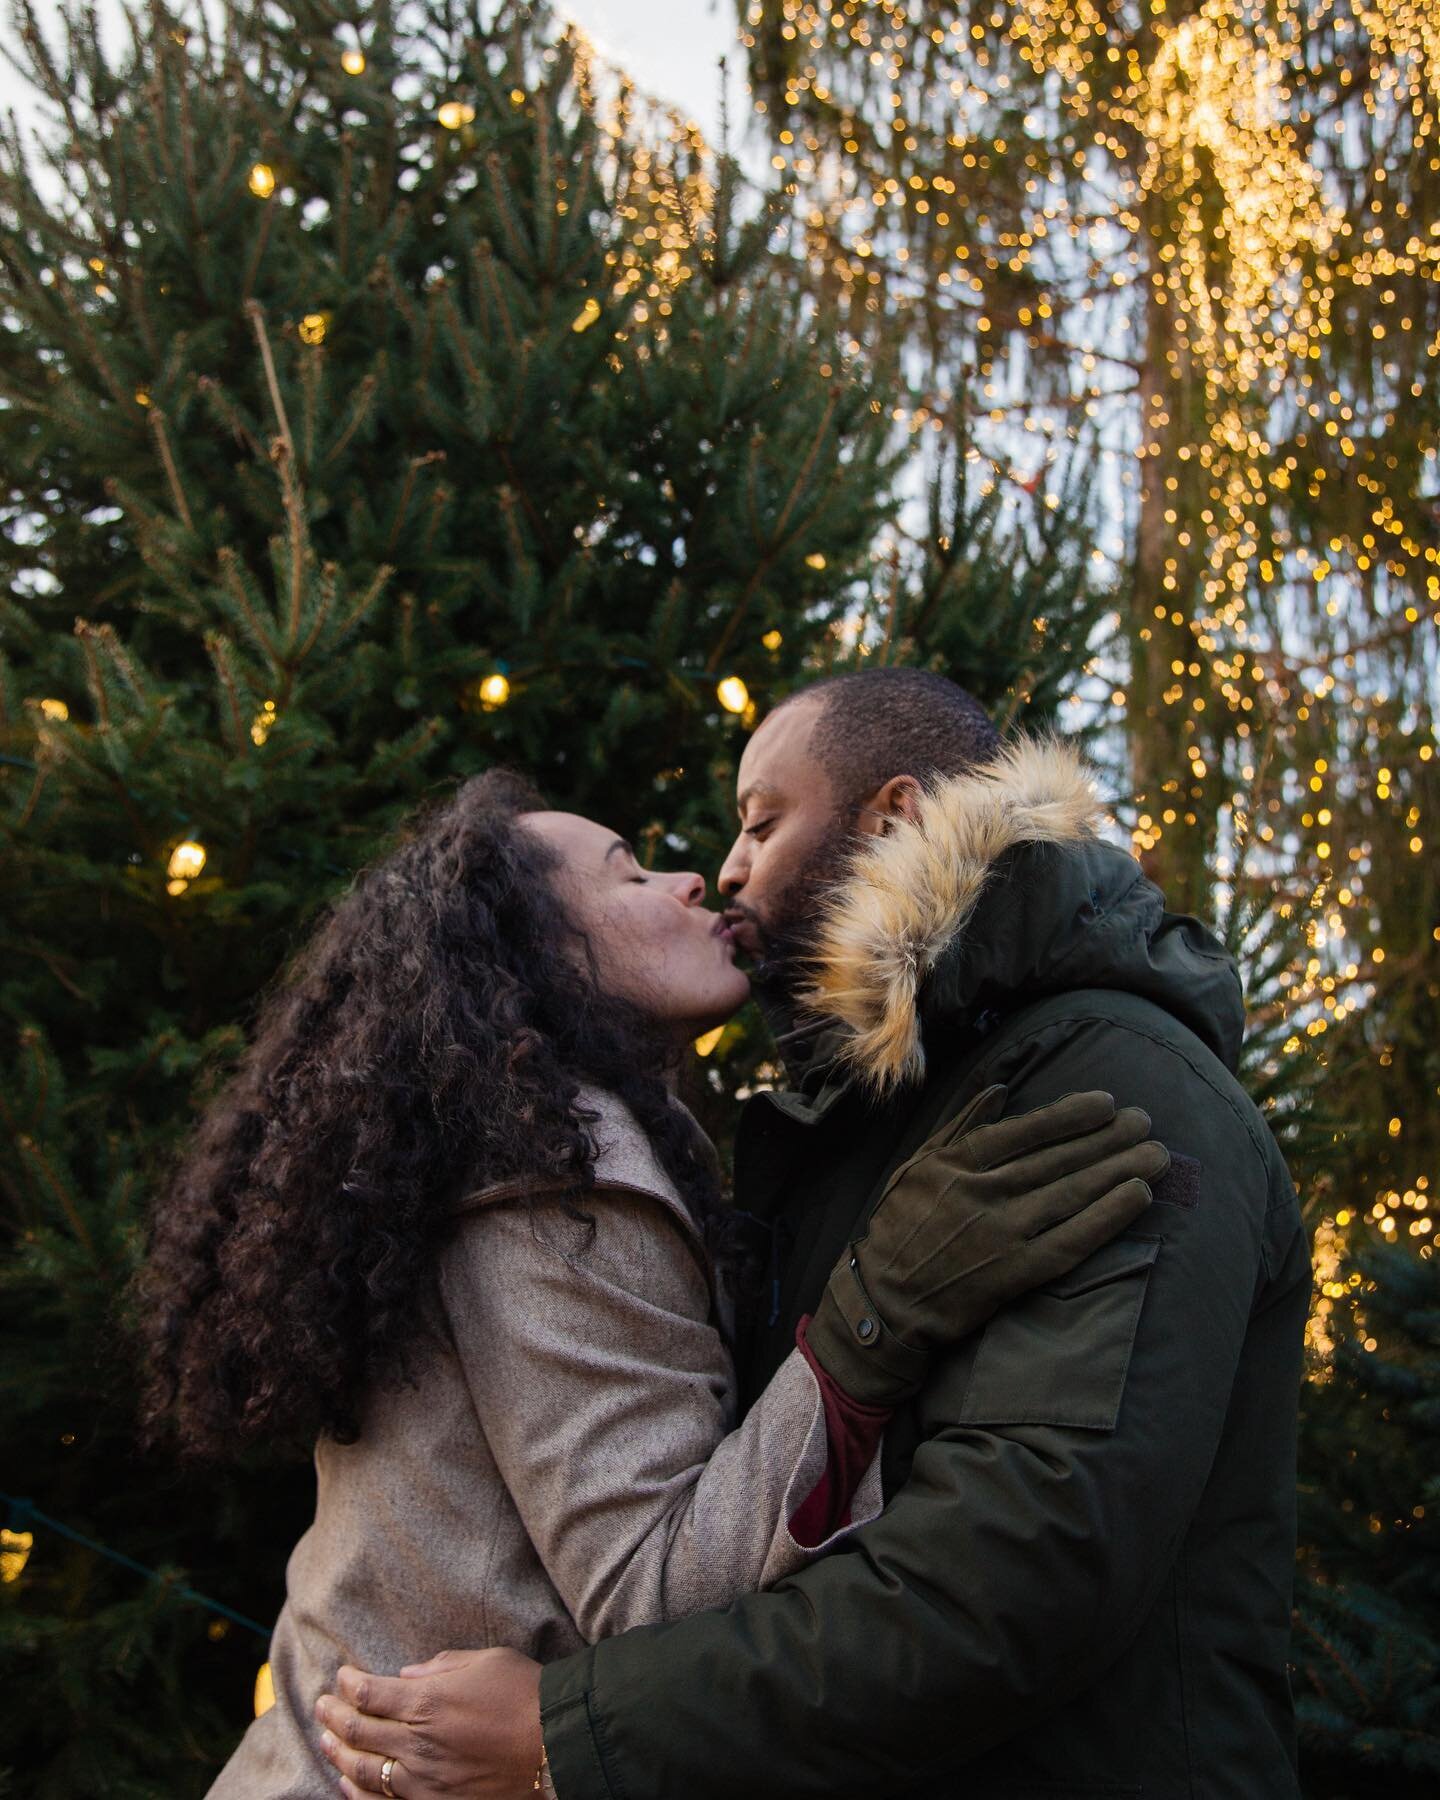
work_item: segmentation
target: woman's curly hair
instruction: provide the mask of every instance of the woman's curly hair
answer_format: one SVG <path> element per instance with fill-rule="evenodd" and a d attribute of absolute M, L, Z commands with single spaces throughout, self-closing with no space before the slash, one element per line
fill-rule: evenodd
<path fill-rule="evenodd" d="M 220 1456 L 256 1442 L 310 1444 L 320 1431 L 353 1440 L 371 1379 L 410 1373 L 412 1345 L 432 1303 L 437 1257 L 460 1198 L 475 1186 L 518 1177 L 561 1180 L 577 1198 L 593 1183 L 593 1151 L 578 1090 L 586 1082 L 618 1095 L 651 1139 L 660 1161 L 703 1223 L 720 1198 L 710 1146 L 668 1098 L 661 1036 L 638 1009 L 601 993 L 587 949 L 549 881 L 558 859 L 520 820 L 544 804 L 521 778 L 498 770 L 472 779 L 341 897 L 261 1008 L 252 1045 L 196 1129 L 157 1211 L 137 1293 L 148 1367 L 142 1419 L 150 1440 L 173 1429 L 187 1453 Z"/>

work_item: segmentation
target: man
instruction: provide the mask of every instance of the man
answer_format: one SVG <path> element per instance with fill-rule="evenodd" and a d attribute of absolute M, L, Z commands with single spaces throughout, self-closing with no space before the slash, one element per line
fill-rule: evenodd
<path fill-rule="evenodd" d="M 1007 1083 L 1014 1112 L 1096 1085 L 1147 1109 L 1173 1164 L 1138 1223 L 1067 1278 L 1021 1300 L 948 1357 L 886 1435 L 886 1510 L 841 1552 L 723 1611 L 632 1631 L 544 1669 L 506 1650 L 443 1656 L 418 1675 L 389 1679 L 347 1670 L 322 1706 L 337 1765 L 369 1791 L 402 1795 L 517 1796 L 551 1782 L 561 1800 L 655 1800 L 937 1792 L 979 1800 L 1141 1795 L 1147 1800 L 1283 1800 L 1298 1793 L 1286 1662 L 1294 1540 L 1295 1423 L 1310 1261 L 1292 1184 L 1261 1117 L 1232 1077 L 1244 1011 L 1234 964 L 1195 920 L 1172 916 L 1131 858 L 1095 837 L 1096 803 L 1083 764 L 1059 743 L 1003 748 L 975 701 L 941 677 L 889 669 L 838 678 L 797 694 L 755 731 L 739 767 L 740 834 L 719 879 L 785 1052 L 791 1089 L 749 1102 L 736 1141 L 737 1200 L 775 1230 L 775 1297 L 744 1350 L 751 1396 L 778 1362 L 890 1173 L 989 1083 Z"/>

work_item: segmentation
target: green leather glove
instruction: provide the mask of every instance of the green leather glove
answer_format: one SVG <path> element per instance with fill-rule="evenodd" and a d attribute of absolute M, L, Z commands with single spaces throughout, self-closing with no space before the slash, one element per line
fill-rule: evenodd
<path fill-rule="evenodd" d="M 866 1228 L 837 1264 L 804 1336 L 814 1357 L 839 1386 L 862 1403 L 893 1407 L 923 1385 L 931 1354 L 972 1334 L 1008 1301 L 1074 1268 L 1130 1224 L 1152 1200 L 1148 1185 L 1169 1166 L 1169 1151 L 1147 1138 L 1151 1119 L 1137 1107 L 1117 1111 L 1112 1096 L 1099 1092 L 1077 1093 L 1013 1119 L 1001 1119 L 1007 1089 L 997 1085 L 983 1092 L 940 1134 L 895 1172 L 870 1215 Z"/>

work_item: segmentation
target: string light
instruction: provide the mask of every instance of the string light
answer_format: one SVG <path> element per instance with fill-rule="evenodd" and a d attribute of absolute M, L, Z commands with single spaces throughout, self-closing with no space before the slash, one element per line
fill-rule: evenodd
<path fill-rule="evenodd" d="M 175 846 L 171 853 L 167 867 L 167 893 L 174 896 L 184 892 L 192 880 L 199 876 L 205 866 L 207 855 L 205 848 L 195 840 L 185 840 Z"/>
<path fill-rule="evenodd" d="M 275 1693 L 271 1664 L 267 1661 L 260 1665 L 255 1679 L 253 1700 L 254 1716 L 259 1719 L 275 1705 Z"/>
<path fill-rule="evenodd" d="M 263 746 L 277 721 L 277 710 L 275 700 L 266 698 L 261 711 L 257 713 L 251 724 L 250 733 L 253 743 L 258 746 Z"/>
<path fill-rule="evenodd" d="M 351 76 L 357 76 L 363 73 L 366 67 L 366 59 L 363 51 L 358 48 L 349 48 L 342 54 L 341 65 L 344 72 Z"/>
<path fill-rule="evenodd" d="M 248 179 L 248 186 L 253 195 L 267 200 L 274 192 L 276 181 L 274 173 L 270 166 L 262 162 L 257 162 L 251 168 Z"/>
<path fill-rule="evenodd" d="M 717 684 L 716 695 L 722 707 L 733 714 L 744 714 L 751 703 L 747 686 L 740 677 L 732 675 L 724 678 Z"/>
<path fill-rule="evenodd" d="M 318 345 L 324 342 L 327 333 L 330 314 L 321 312 L 312 312 L 303 316 L 298 327 L 298 335 L 306 345 Z"/>
<path fill-rule="evenodd" d="M 0 1527 L 0 1583 L 8 1584 L 18 1580 L 26 1565 L 33 1547 L 33 1534 L 28 1531 L 14 1531 Z"/>
<path fill-rule="evenodd" d="M 778 628 L 772 628 L 763 635 L 761 641 L 763 647 L 772 653 L 779 650 L 783 642 L 783 635 Z"/>
<path fill-rule="evenodd" d="M 580 312 L 572 323 L 572 330 L 577 333 L 584 332 L 600 318 L 601 310 L 598 300 L 593 297 L 587 298 Z"/>
<path fill-rule="evenodd" d="M 703 1034 L 694 1041 L 694 1051 L 702 1058 L 710 1055 L 720 1042 L 726 1027 L 722 1024 Z"/>
<path fill-rule="evenodd" d="M 458 130 L 472 122 L 476 115 L 474 106 L 466 102 L 452 100 L 445 103 L 439 108 L 436 116 L 441 126 L 450 131 Z"/>
<path fill-rule="evenodd" d="M 70 715 L 68 705 L 64 700 L 56 698 L 42 698 L 39 704 L 42 715 L 49 720 L 60 722 L 68 720 Z"/>
<path fill-rule="evenodd" d="M 494 711 L 508 703 L 511 695 L 511 686 L 506 675 L 500 672 L 494 672 L 479 681 L 476 691 L 483 710 Z"/>

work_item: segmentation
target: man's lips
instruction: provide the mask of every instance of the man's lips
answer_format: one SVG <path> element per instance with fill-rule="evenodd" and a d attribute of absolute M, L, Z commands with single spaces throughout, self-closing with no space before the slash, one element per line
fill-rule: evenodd
<path fill-rule="evenodd" d="M 751 954 L 757 954 L 761 948 L 761 940 L 759 932 L 753 920 L 743 913 L 737 912 L 727 912 L 723 917 L 723 923 L 728 930 L 732 940 L 742 949 Z"/>

